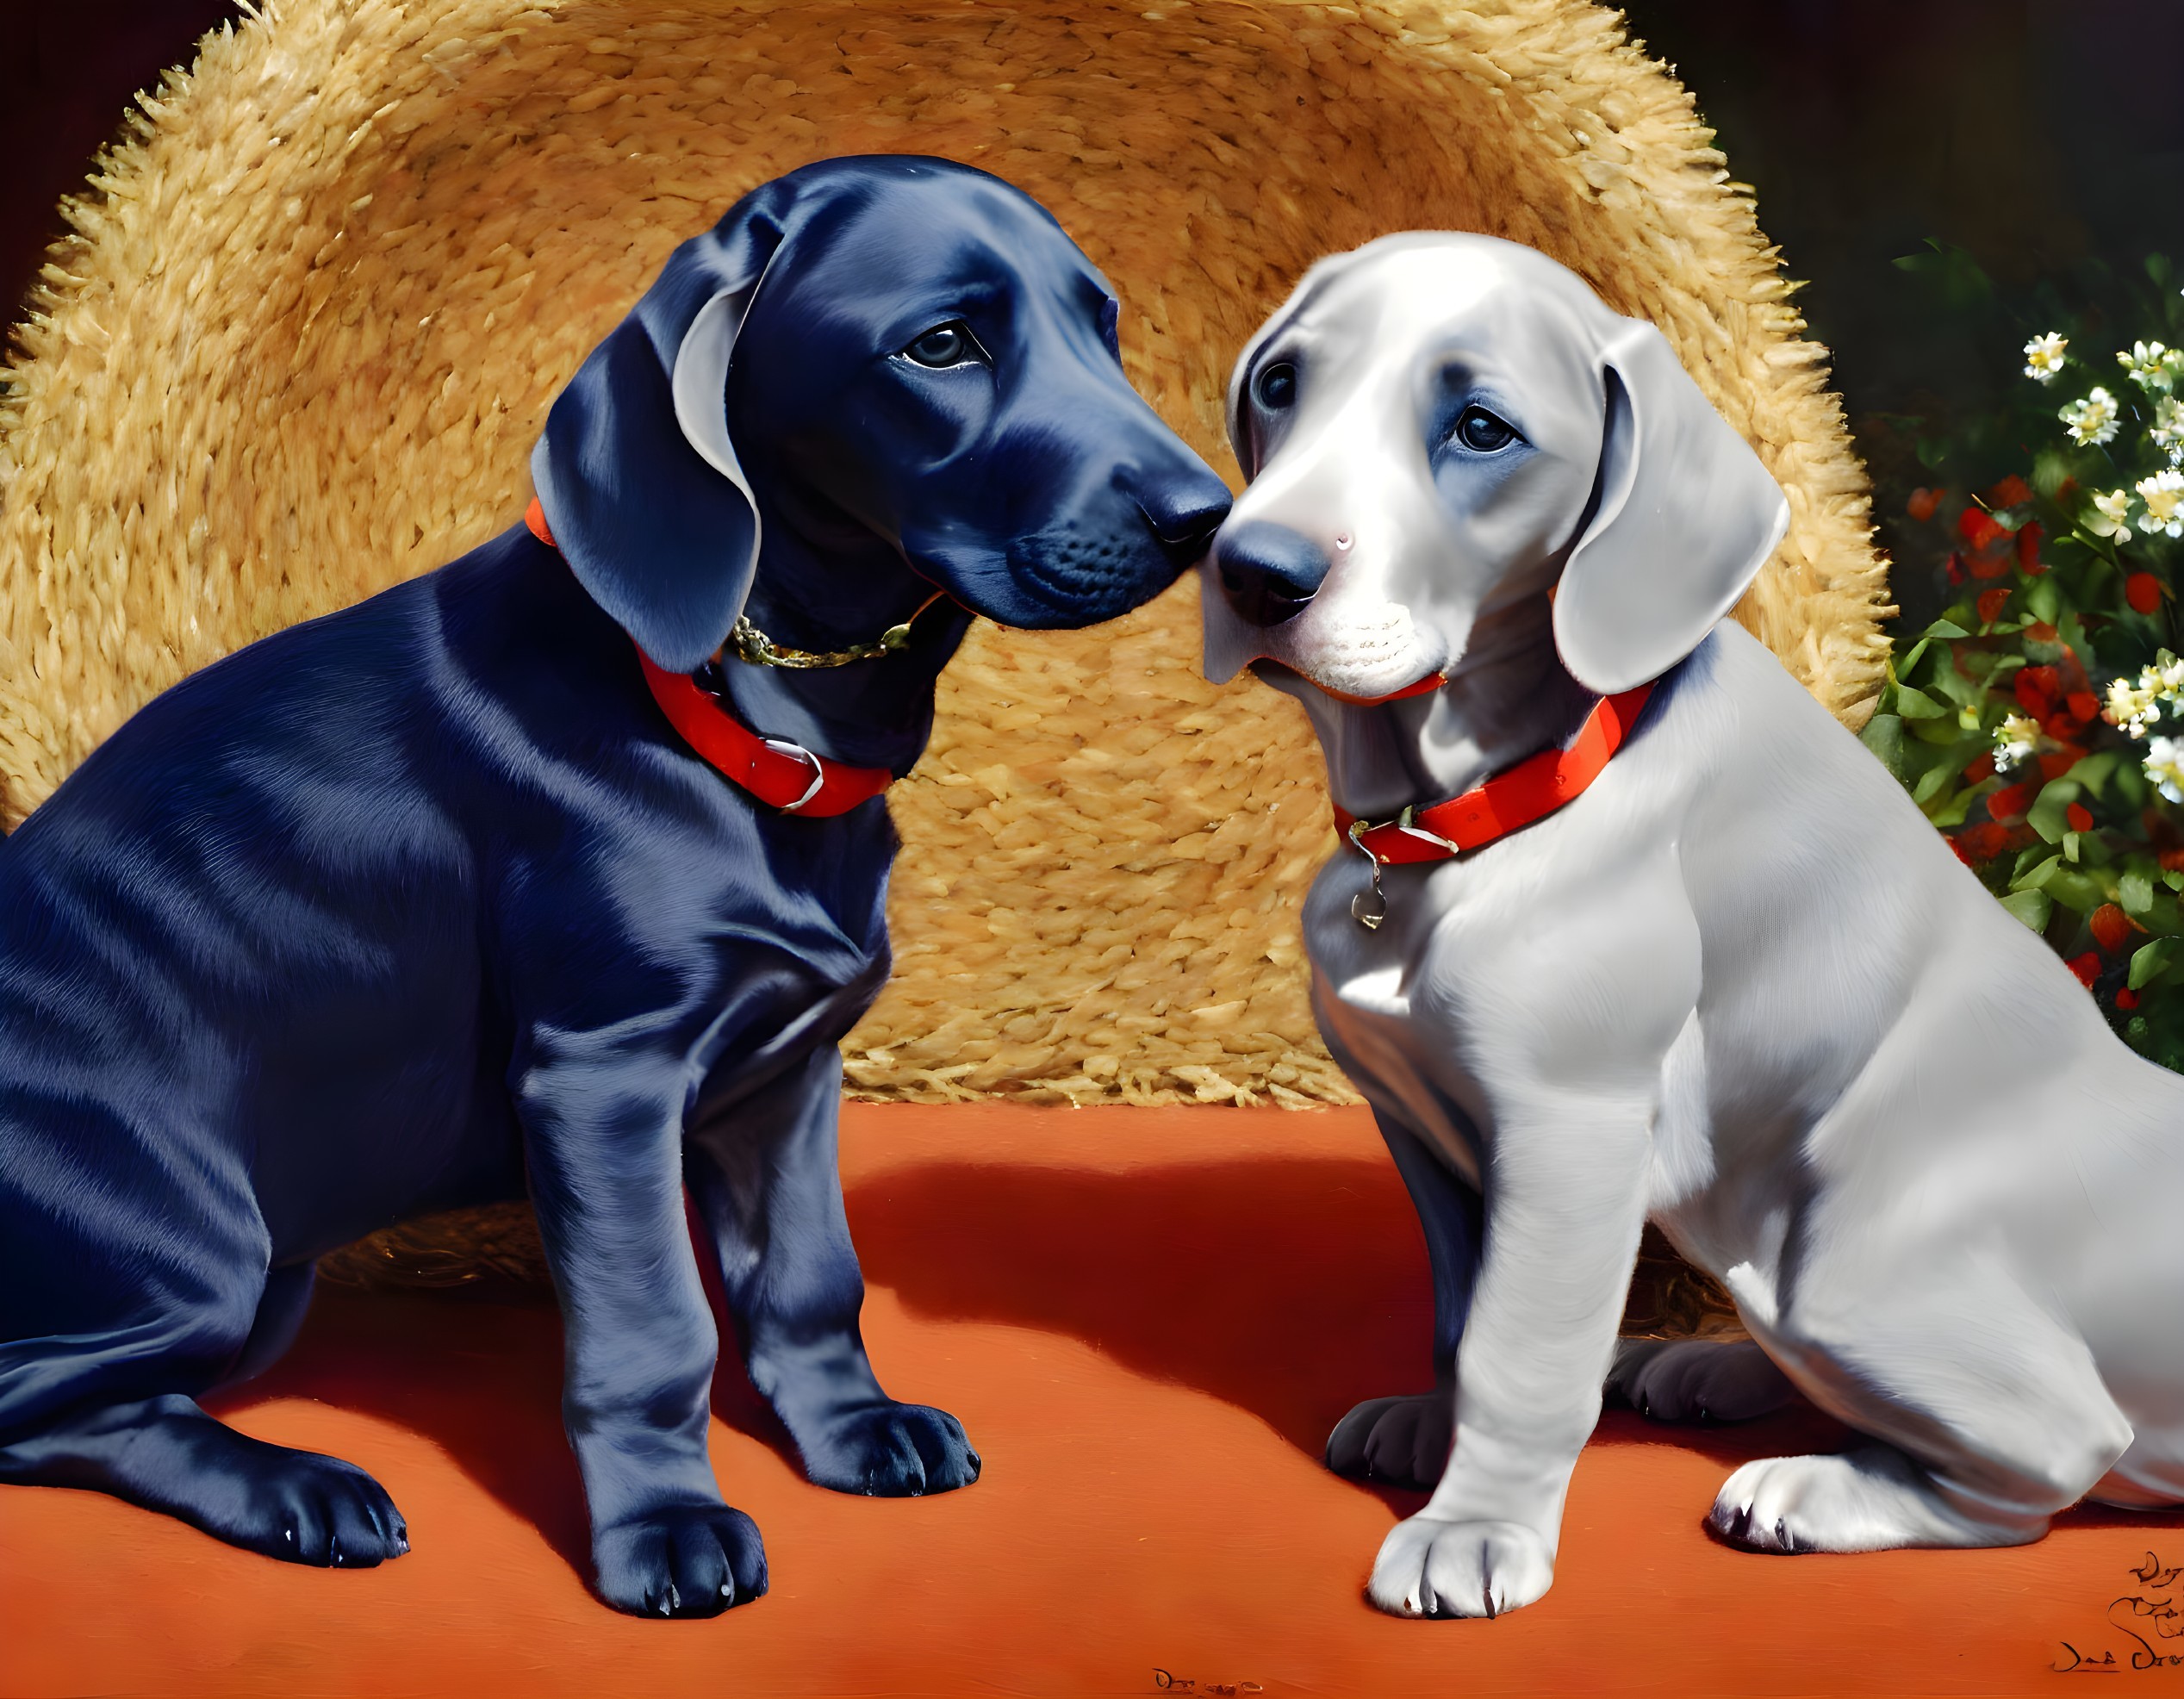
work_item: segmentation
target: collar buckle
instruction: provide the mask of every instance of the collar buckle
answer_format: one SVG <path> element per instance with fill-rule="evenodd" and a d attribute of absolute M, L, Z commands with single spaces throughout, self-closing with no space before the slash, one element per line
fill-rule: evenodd
<path fill-rule="evenodd" d="M 813 752 L 789 740 L 767 736 L 759 739 L 762 746 L 775 752 L 802 761 L 810 767 L 812 775 L 810 784 L 802 794 L 793 801 L 779 806 L 779 812 L 785 814 L 795 814 L 818 796 L 825 783 L 825 772 L 819 757 Z"/>

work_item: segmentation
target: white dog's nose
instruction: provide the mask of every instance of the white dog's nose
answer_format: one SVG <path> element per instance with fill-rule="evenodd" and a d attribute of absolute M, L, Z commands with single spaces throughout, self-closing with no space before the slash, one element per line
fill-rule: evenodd
<path fill-rule="evenodd" d="M 1318 544 L 1285 526 L 1261 520 L 1229 526 L 1217 534 L 1212 555 L 1227 599 L 1241 618 L 1261 629 L 1284 623 L 1302 611 L 1316 594 L 1330 569 L 1329 557 Z"/>

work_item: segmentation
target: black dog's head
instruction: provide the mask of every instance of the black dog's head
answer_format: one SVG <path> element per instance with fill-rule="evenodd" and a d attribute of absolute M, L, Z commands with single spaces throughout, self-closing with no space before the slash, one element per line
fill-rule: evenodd
<path fill-rule="evenodd" d="M 532 462 L 535 483 L 558 545 L 589 594 L 664 668 L 694 669 L 721 646 L 744 604 L 763 552 L 762 513 L 790 516 L 800 532 L 879 545 L 967 607 L 1019 628 L 1078 627 L 1118 615 L 1158 593 L 1197 557 L 1229 507 L 1227 489 L 1129 388 L 1118 360 L 1116 299 L 1104 280 L 1042 208 L 990 175 L 938 159 L 874 155 L 814 164 L 753 190 L 710 233 L 683 245 L 623 324 L 594 351 L 555 404 Z"/>

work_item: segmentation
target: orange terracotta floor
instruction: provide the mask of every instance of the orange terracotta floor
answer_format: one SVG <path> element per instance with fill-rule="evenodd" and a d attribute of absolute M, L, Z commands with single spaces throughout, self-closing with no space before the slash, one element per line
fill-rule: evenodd
<path fill-rule="evenodd" d="M 1988 1694 L 2053 1690 L 2069 1656 L 2113 1653 L 2125 1691 L 2184 1693 L 2184 1665 L 2132 1671 L 2134 1638 L 2181 1624 L 2114 1602 L 2180 1595 L 2134 1577 L 2150 1549 L 2184 1562 L 2184 1520 L 2078 1510 L 2039 1546 L 2008 1552 L 1761 1559 L 1709 1541 L 1699 1522 L 1720 1480 L 1744 1458 L 1841 1444 L 1842 1430 L 1808 1413 L 1732 1429 L 1664 1429 L 1611 1412 L 1577 1469 L 1555 1588 L 1541 1604 L 1497 1621 L 1399 1621 L 1371 1610 L 1360 1590 L 1380 1538 L 1417 1499 L 1339 1481 L 1317 1462 L 1328 1427 L 1355 1398 L 1420 1384 L 1428 1324 L 1422 1243 L 1364 1113 L 1026 1109 L 849 1107 L 843 1158 L 850 1217 L 871 1287 L 865 1330 L 890 1390 L 957 1411 L 985 1457 L 985 1478 L 966 1492 L 905 1502 L 843 1497 L 804 1484 L 735 1372 L 717 1385 L 712 1459 L 728 1497 L 758 1519 L 770 1551 L 771 1595 L 712 1621 L 651 1623 L 611 1614 L 584 1590 L 582 1499 L 557 1416 L 557 1318 L 535 1297 L 321 1294 L 296 1349 L 272 1373 L 218 1406 L 250 1433 L 345 1456 L 378 1476 L 408 1515 L 414 1552 L 372 1572 L 311 1571 L 235 1552 L 170 1521 L 79 1491 L 0 1488 L 0 1695 L 739 1695 L 1407 1694 Z"/>

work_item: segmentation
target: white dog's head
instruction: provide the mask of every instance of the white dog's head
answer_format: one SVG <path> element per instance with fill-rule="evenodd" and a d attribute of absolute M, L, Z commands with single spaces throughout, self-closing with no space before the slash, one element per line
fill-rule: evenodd
<path fill-rule="evenodd" d="M 1694 649 L 1744 590 L 1786 530 L 1784 495 L 1745 442 L 1713 409 L 1652 326 L 1613 314 L 1576 275 L 1530 248 L 1480 235 L 1409 232 L 1318 263 L 1240 357 L 1229 394 L 1229 436 L 1250 483 L 1204 563 L 1205 671 L 1217 681 L 1263 657 L 1280 663 L 1339 697 L 1378 700 L 1462 665 L 1480 619 L 1552 590 L 1554 642 L 1564 665 L 1586 688 L 1609 694 L 1657 676 Z"/>

